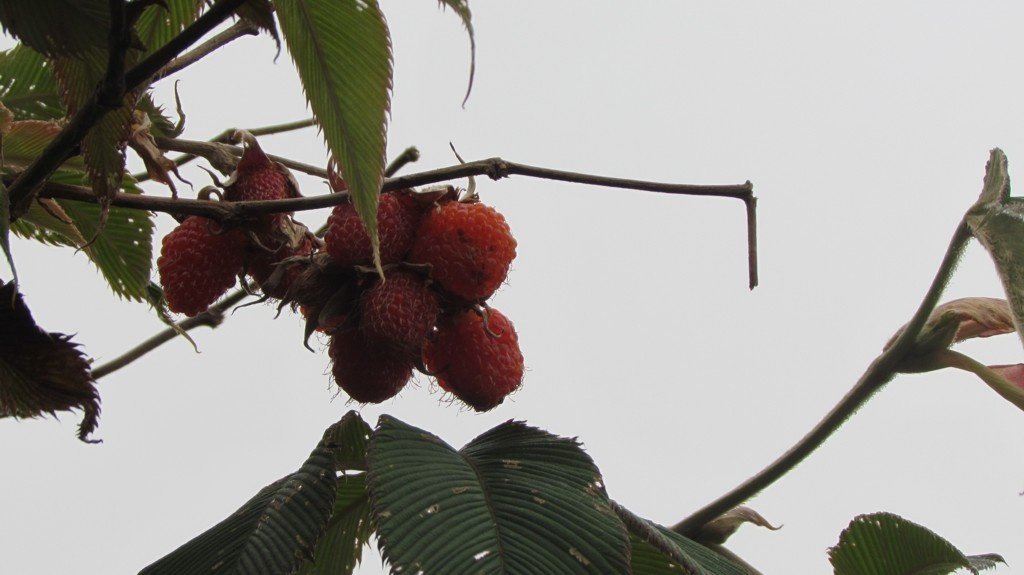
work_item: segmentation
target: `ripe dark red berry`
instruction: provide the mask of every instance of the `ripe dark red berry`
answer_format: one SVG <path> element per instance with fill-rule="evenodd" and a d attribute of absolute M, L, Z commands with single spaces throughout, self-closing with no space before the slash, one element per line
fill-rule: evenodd
<path fill-rule="evenodd" d="M 413 357 L 418 356 L 421 345 L 436 323 L 440 308 L 436 293 L 428 287 L 423 277 L 410 271 L 395 270 L 387 273 L 385 282 L 375 280 L 374 284 L 362 294 L 360 302 L 360 326 L 365 333 L 390 343 L 394 349 L 404 352 L 414 352 Z"/>
<path fill-rule="evenodd" d="M 359 330 L 335 333 L 331 338 L 328 353 L 333 363 L 332 372 L 336 383 L 354 400 L 361 403 L 379 403 L 397 395 L 410 379 L 412 374 L 412 363 L 388 350 L 387 346 L 373 338 L 368 337 Z"/>
<path fill-rule="evenodd" d="M 511 322 L 497 310 L 488 309 L 486 323 L 481 315 L 471 310 L 462 311 L 442 318 L 438 325 L 437 332 L 426 342 L 423 352 L 424 363 L 429 371 L 434 374 L 440 386 L 478 411 L 487 411 L 502 403 L 505 397 L 521 385 L 524 371 L 523 358 L 518 343 L 518 337 Z"/>
<path fill-rule="evenodd" d="M 431 264 L 432 277 L 443 289 L 465 300 L 482 301 L 490 297 L 506 278 L 511 262 L 515 257 L 517 244 L 503 216 L 491 207 L 478 202 L 468 203 L 451 201 L 441 204 L 423 217 L 409 258 L 410 262 Z"/>
<path fill-rule="evenodd" d="M 226 183 L 224 199 L 228 201 L 251 201 L 283 199 L 300 196 L 297 185 L 287 168 L 272 160 L 264 153 L 255 139 L 250 136 L 246 139 L 246 147 L 232 175 Z"/>
<path fill-rule="evenodd" d="M 412 246 L 421 213 L 421 209 L 408 190 L 381 194 L 378 209 L 378 234 L 380 242 L 381 264 L 395 263 L 402 260 Z M 368 234 L 351 202 L 335 206 L 328 220 L 328 230 L 325 236 L 326 249 L 335 262 L 343 266 L 364 265 L 372 264 L 372 249 Z"/>
<path fill-rule="evenodd" d="M 190 216 L 163 239 L 161 254 L 157 261 L 157 265 L 166 300 L 171 311 L 193 316 L 204 311 L 233 285 L 242 269 L 244 252 L 247 240 L 244 232 L 238 228 L 226 230 L 214 221 L 198 216 Z"/>

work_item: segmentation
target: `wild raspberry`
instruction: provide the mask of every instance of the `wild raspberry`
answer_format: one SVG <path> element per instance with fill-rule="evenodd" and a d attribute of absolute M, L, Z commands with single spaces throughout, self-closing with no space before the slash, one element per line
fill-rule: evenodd
<path fill-rule="evenodd" d="M 439 305 L 436 293 L 428 287 L 422 276 L 409 271 L 397 270 L 386 273 L 386 281 L 382 282 L 378 280 L 362 294 L 360 305 L 361 316 L 360 325 L 365 333 L 389 342 L 397 350 L 414 352 L 413 358 L 418 356 L 423 342 L 436 323 L 439 312 Z"/>
<path fill-rule="evenodd" d="M 263 151 L 251 134 L 246 140 L 246 147 L 232 175 L 226 183 L 224 199 L 228 201 L 251 201 L 283 199 L 300 196 L 295 181 L 286 167 L 270 159 Z"/>
<path fill-rule="evenodd" d="M 422 210 L 407 190 L 389 193 L 381 194 L 378 209 L 378 234 L 380 241 L 380 252 L 382 264 L 394 263 L 402 260 L 412 246 Z M 343 266 L 368 265 L 372 263 L 372 249 L 368 234 L 351 202 L 335 206 L 328 220 L 328 230 L 325 236 L 326 249 L 335 262 Z"/>
<path fill-rule="evenodd" d="M 424 216 L 408 260 L 412 262 L 432 264 L 432 278 L 444 289 L 457 296 L 470 301 L 481 301 L 490 297 L 506 278 L 511 262 L 515 257 L 517 244 L 503 216 L 492 208 L 481 203 L 451 202 L 441 204 Z"/>
<path fill-rule="evenodd" d="M 437 379 L 439 385 L 478 411 L 487 411 L 502 403 L 505 397 L 521 385 L 524 371 L 523 358 L 518 343 L 518 337 L 511 322 L 497 310 L 489 309 L 486 324 L 482 316 L 471 310 L 464 311 L 442 318 L 435 334 L 424 345 L 423 356 L 426 367 Z"/>
<path fill-rule="evenodd" d="M 188 218 L 163 239 L 161 254 L 157 261 L 157 265 L 166 300 L 171 311 L 193 316 L 204 311 L 234 284 L 237 276 L 242 270 L 244 252 L 247 240 L 244 232 L 239 229 L 224 230 L 218 223 L 206 218 L 193 216 Z"/>
<path fill-rule="evenodd" d="M 335 333 L 331 338 L 328 354 L 333 363 L 332 372 L 336 383 L 354 400 L 361 403 L 379 403 L 395 396 L 404 387 L 411 377 L 412 371 L 412 363 L 390 352 L 381 342 L 367 336 L 359 330 Z"/>

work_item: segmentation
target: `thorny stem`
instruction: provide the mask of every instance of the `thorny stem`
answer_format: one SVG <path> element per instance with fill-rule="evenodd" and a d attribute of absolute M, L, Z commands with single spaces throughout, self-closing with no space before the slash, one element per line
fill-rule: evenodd
<path fill-rule="evenodd" d="M 972 236 L 966 221 L 962 220 L 956 229 L 934 279 L 916 312 L 902 333 L 890 347 L 874 360 L 854 386 L 810 432 L 781 456 L 761 471 L 740 485 L 673 526 L 671 530 L 693 539 L 705 524 L 746 501 L 757 494 L 787 473 L 814 451 L 875 393 L 897 374 L 900 364 L 912 349 L 918 336 L 942 294 L 968 241 Z"/>
<path fill-rule="evenodd" d="M 121 105 L 121 99 L 128 91 L 138 88 L 167 63 L 229 17 L 246 0 L 220 0 L 195 21 L 169 42 L 130 70 L 122 74 L 116 67 L 123 66 L 124 54 L 110 54 L 105 80 L 38 157 L 22 172 L 8 189 L 12 220 L 16 219 L 28 209 L 40 186 L 73 153 L 90 129 L 111 110 Z"/>
<path fill-rule="evenodd" d="M 249 294 L 243 289 L 239 289 L 205 311 L 193 317 L 181 321 L 176 324 L 177 330 L 169 327 L 154 335 L 118 357 L 92 369 L 92 379 L 99 379 L 126 366 L 179 335 L 179 330 L 188 331 L 201 326 L 216 327 L 223 322 L 225 312 L 230 308 L 244 299 Z"/>
<path fill-rule="evenodd" d="M 239 38 L 249 35 L 257 35 L 259 31 L 255 25 L 246 20 L 241 20 L 207 40 L 192 50 L 174 59 L 161 68 L 153 77 L 151 81 L 157 81 L 174 74 L 195 63 L 221 47 Z"/>

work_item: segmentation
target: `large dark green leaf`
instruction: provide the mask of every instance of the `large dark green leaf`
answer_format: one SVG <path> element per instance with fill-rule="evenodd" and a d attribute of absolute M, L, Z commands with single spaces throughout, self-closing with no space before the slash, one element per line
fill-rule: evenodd
<path fill-rule="evenodd" d="M 175 575 L 201 573 L 210 575 L 231 574 L 290 575 L 298 569 L 304 557 L 310 556 L 321 537 L 338 500 L 338 483 L 335 468 L 335 451 L 338 445 L 338 430 L 344 422 L 340 422 L 328 428 L 323 438 L 298 471 L 266 487 L 228 518 L 141 571 L 140 575 Z"/>
<path fill-rule="evenodd" d="M 949 542 L 928 529 L 896 515 L 884 512 L 857 516 L 842 533 L 836 546 L 829 549 L 829 557 L 837 575 L 945 575 L 963 568 L 975 574 L 981 570 L 993 568 L 1004 560 L 997 555 L 966 556 Z"/>
<path fill-rule="evenodd" d="M 295 63 L 308 101 L 329 148 L 348 184 L 353 203 L 367 229 L 372 242 L 376 262 L 380 259 L 376 215 L 380 188 L 385 168 L 386 129 L 390 100 L 392 71 L 390 37 L 384 18 L 375 0 L 275 0 L 274 4 L 289 53 Z"/>
<path fill-rule="evenodd" d="M 16 120 L 50 120 L 64 117 L 64 112 L 57 93 L 57 87 L 50 64 L 41 54 L 23 45 L 19 45 L 14 48 L 0 53 L 0 102 L 13 112 Z"/>
<path fill-rule="evenodd" d="M 313 561 L 304 563 L 298 572 L 299 575 L 336 575 L 351 574 L 361 561 L 362 551 L 372 533 L 372 523 L 370 519 L 370 507 L 363 474 L 342 476 L 338 480 L 338 487 L 334 508 L 326 530 L 318 543 Z"/>
<path fill-rule="evenodd" d="M 660 549 L 638 535 L 639 531 L 635 526 L 630 526 L 630 541 L 632 546 L 631 559 L 632 575 L 678 575 L 686 571 L 671 557 L 680 553 L 698 565 L 708 575 L 747 575 L 745 570 L 702 545 L 673 532 L 661 526 L 648 522 L 648 526 L 659 537 L 661 545 Z M 666 546 L 674 551 L 671 555 L 666 553 Z"/>
<path fill-rule="evenodd" d="M 381 551 L 396 573 L 494 574 L 551 573 L 626 573 L 629 563 L 628 537 L 622 523 L 612 511 L 597 468 L 575 440 L 560 438 L 518 422 L 508 422 L 482 435 L 457 452 L 435 436 L 385 415 L 381 418 L 369 449 L 367 478 Z"/>
<path fill-rule="evenodd" d="M 0 417 L 31 418 L 74 409 L 81 409 L 84 416 L 79 428 L 79 438 L 85 440 L 96 428 L 100 411 L 99 396 L 94 384 L 89 362 L 67 335 L 42 330 L 35 322 L 27 306 L 13 284 L 0 281 Z"/>
<path fill-rule="evenodd" d="M 469 78 L 467 89 L 463 104 L 468 100 L 472 87 L 475 73 L 475 39 L 474 30 L 472 25 L 471 14 L 467 0 L 440 0 L 441 6 L 446 6 L 452 8 L 461 19 L 467 31 L 470 42 L 471 56 Z"/>
<path fill-rule="evenodd" d="M 109 18 L 109 3 L 105 0 L 6 0 L 0 3 L 0 23 L 5 31 L 19 39 L 25 44 L 48 56 L 67 55 L 77 55 L 94 48 L 105 48 L 108 42 Z"/>
<path fill-rule="evenodd" d="M 372 430 L 355 411 L 349 411 L 335 427 L 333 437 L 335 469 L 343 474 L 338 480 L 338 486 L 333 510 L 325 532 L 316 548 L 313 561 L 304 562 L 298 573 L 302 575 L 338 575 L 351 573 L 361 560 L 362 551 L 372 532 L 369 503 L 363 474 L 348 474 L 352 470 L 364 470 L 366 466 L 366 454 Z"/>

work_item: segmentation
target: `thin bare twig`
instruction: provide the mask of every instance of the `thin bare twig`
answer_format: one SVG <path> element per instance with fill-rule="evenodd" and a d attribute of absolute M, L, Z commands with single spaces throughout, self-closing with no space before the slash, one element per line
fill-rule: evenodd
<path fill-rule="evenodd" d="M 424 172 L 385 179 L 382 191 L 391 191 L 478 175 L 485 175 L 495 180 L 515 175 L 600 186 L 670 194 L 733 198 L 744 202 L 747 223 L 749 288 L 753 289 L 758 284 L 756 234 L 756 200 L 751 182 L 733 185 L 709 185 L 677 184 L 609 177 L 520 164 L 499 158 L 489 158 Z M 241 147 L 214 142 L 203 142 L 170 138 L 156 138 L 157 147 L 202 156 L 224 174 L 230 173 L 242 151 Z M 341 198 L 322 200 L 317 197 L 274 201 L 294 203 L 276 205 L 278 211 L 313 209 L 341 204 Z M 328 175 L 326 169 L 271 155 L 269 157 L 292 169 L 326 179 Z"/>
<path fill-rule="evenodd" d="M 406 149 L 389 163 L 385 170 L 385 176 L 389 178 L 394 176 L 400 170 L 410 163 L 418 161 L 420 158 L 420 152 L 415 146 L 411 146 Z"/>
<path fill-rule="evenodd" d="M 249 35 L 257 35 L 259 31 L 257 27 L 247 20 L 241 19 L 238 22 L 207 40 L 192 50 L 176 58 L 165 65 L 153 76 L 152 81 L 157 81 L 174 74 L 198 61 L 223 46 L 239 38 Z"/>
<path fill-rule="evenodd" d="M 178 336 L 179 332 L 173 328 L 168 327 L 118 357 L 92 369 L 91 374 L 94 379 L 99 379 L 124 367 Z M 223 322 L 227 310 L 241 301 L 248 295 L 245 290 L 239 289 L 205 311 L 193 317 L 181 321 L 176 324 L 177 328 L 187 332 L 197 327 L 204 326 L 215 328 Z"/>
<path fill-rule="evenodd" d="M 119 89 L 112 87 L 105 81 L 36 159 L 17 178 L 8 189 L 12 219 L 16 219 L 28 209 L 39 188 L 67 158 L 73 154 L 88 131 L 110 110 L 109 103 L 116 102 L 118 106 L 125 93 L 139 87 L 168 62 L 230 16 L 246 0 L 220 0 L 194 22 L 169 42 L 123 75 L 123 82 Z M 110 57 L 115 66 L 117 58 L 123 59 L 123 55 Z"/>
<path fill-rule="evenodd" d="M 803 438 L 772 463 L 740 485 L 673 526 L 672 530 L 687 537 L 695 538 L 705 524 L 746 501 L 779 479 L 813 452 L 876 392 L 895 376 L 901 362 L 912 349 L 919 334 L 942 294 L 967 243 L 972 236 L 966 221 L 961 221 L 951 240 L 935 278 L 913 317 L 901 334 L 890 347 L 874 360 L 854 386 L 826 416 Z"/>

